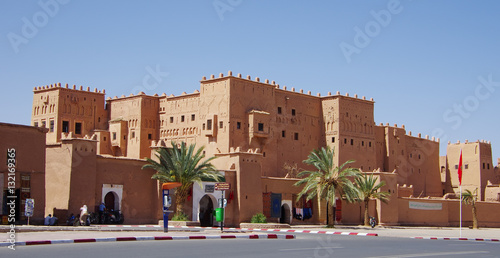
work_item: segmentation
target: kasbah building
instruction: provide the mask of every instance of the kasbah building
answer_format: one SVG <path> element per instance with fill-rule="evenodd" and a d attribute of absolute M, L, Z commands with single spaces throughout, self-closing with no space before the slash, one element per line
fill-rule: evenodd
<path fill-rule="evenodd" d="M 279 86 L 273 81 L 235 75 L 230 71 L 227 75 L 211 76 L 200 81 L 200 90 L 178 96 L 136 94 L 105 99 L 105 90 L 55 84 L 34 88 L 31 126 L 0 123 L 1 147 L 3 153 L 0 157 L 1 214 L 5 223 L 9 214 L 8 198 L 9 177 L 5 152 L 16 148 L 16 169 L 15 187 L 18 203 L 24 204 L 24 199 L 35 198 L 35 210 L 31 222 L 40 223 L 47 214 L 56 214 L 63 222 L 70 213 L 78 213 L 81 206 L 86 203 L 90 211 L 97 211 L 97 206 L 103 201 L 109 209 L 122 210 L 126 224 L 157 224 L 162 218 L 162 201 L 159 183 L 151 178 L 155 171 L 141 169 L 147 157 L 155 158 L 156 149 L 170 146 L 171 141 L 204 146 L 206 157 L 217 156 L 213 163 L 225 176 L 232 188 L 224 193 L 228 201 L 225 222 L 227 226 L 237 226 L 243 222 L 249 222 L 252 216 L 262 211 L 270 222 L 294 224 L 325 224 L 327 220 L 326 202 L 296 200 L 301 187 L 293 186 L 298 171 L 313 168 L 305 166 L 302 162 L 312 150 L 327 146 L 334 149 L 334 162 L 338 165 L 354 158 L 352 166 L 377 176 L 387 183 L 382 190 L 392 193 L 388 204 L 377 201 L 370 202 L 370 213 L 381 225 L 408 225 L 459 226 L 458 174 L 459 151 L 463 152 L 463 189 L 477 190 L 479 227 L 500 227 L 500 168 L 492 163 L 491 143 L 484 141 L 448 143 L 447 156 L 439 157 L 439 140 L 407 131 L 405 126 L 374 124 L 374 99 L 329 93 L 325 96 Z M 204 182 L 202 187 L 195 184 L 184 209 L 191 220 L 200 222 L 201 226 L 217 225 L 211 214 L 223 192 L 214 190 L 214 182 Z M 335 221 L 342 224 L 362 224 L 364 204 L 336 200 Z M 470 206 L 463 206 L 464 227 L 472 224 L 472 218 Z M 16 211 L 17 221 L 25 221 L 23 204 Z"/>

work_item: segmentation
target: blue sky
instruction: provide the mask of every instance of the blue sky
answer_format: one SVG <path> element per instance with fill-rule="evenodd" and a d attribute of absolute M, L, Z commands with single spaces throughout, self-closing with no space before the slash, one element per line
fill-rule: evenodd
<path fill-rule="evenodd" d="M 216 0 L 192 1 L 85 1 L 55 0 L 21 1 L 8 0 L 0 2 L 0 82 L 3 92 L 0 96 L 0 122 L 30 124 L 33 87 L 59 82 L 106 90 L 107 96 L 128 95 L 139 90 L 151 94 L 192 92 L 198 88 L 201 77 L 228 71 L 276 81 L 280 85 L 326 95 L 330 91 L 375 98 L 375 123 L 405 124 L 407 131 L 441 138 L 441 154 L 445 153 L 447 141 L 484 139 L 492 142 L 494 163 L 500 155 L 500 122 L 498 118 L 500 87 L 500 1 L 397 1 L 393 0 L 349 1 L 284 1 Z"/>

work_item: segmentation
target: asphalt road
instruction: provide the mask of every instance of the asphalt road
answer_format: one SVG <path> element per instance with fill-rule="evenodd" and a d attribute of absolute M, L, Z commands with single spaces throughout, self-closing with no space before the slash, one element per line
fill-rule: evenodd
<path fill-rule="evenodd" d="M 259 240 L 253 239 L 197 240 L 188 240 L 125 242 L 64 244 L 37 246 L 18 246 L 15 251 L 0 247 L 0 257 L 35 257 L 39 258 L 70 257 L 103 257 L 107 258 L 120 257 L 138 257 L 142 258 L 153 257 L 202 257 L 206 258 L 215 257 L 298 257 L 303 258 L 316 257 L 500 257 L 500 243 L 494 242 L 461 241 L 443 240 L 425 240 L 404 238 L 319 235 L 297 234 L 297 239 L 286 240 L 282 239 Z"/>

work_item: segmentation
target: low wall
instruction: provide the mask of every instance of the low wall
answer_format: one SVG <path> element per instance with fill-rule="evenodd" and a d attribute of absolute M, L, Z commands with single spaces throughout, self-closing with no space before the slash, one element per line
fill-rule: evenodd
<path fill-rule="evenodd" d="M 410 198 L 398 198 L 399 211 L 399 224 L 402 225 L 429 226 L 448 226 L 457 227 L 460 223 L 460 204 L 459 200 L 426 199 Z M 477 202 L 476 204 L 479 227 L 500 227 L 500 217 L 497 215 L 500 214 L 500 203 L 488 202 Z M 472 209 L 470 205 L 462 204 L 462 226 L 467 227 L 472 225 Z"/>

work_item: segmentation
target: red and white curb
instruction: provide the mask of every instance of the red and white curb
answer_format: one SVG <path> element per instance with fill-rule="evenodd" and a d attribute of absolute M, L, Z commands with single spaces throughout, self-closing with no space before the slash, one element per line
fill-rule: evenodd
<path fill-rule="evenodd" d="M 214 239 L 295 239 L 295 235 L 280 235 L 276 234 L 258 235 L 216 235 L 194 236 L 158 236 L 130 237 L 121 237 L 99 238 L 72 239 L 54 240 L 28 241 L 14 243 L 17 246 L 44 245 L 52 244 L 75 243 L 84 243 L 107 242 L 134 241 L 140 241 L 163 240 L 191 240 Z M 0 246 L 9 246 L 13 244 L 6 242 L 2 242 Z"/>
<path fill-rule="evenodd" d="M 315 234 L 338 235 L 343 235 L 372 236 L 378 236 L 378 233 L 369 233 L 347 232 L 321 231 L 307 230 L 280 229 L 274 229 L 240 228 L 224 228 L 224 230 L 252 231 L 272 232 L 289 233 L 304 233 Z M 163 228 L 163 226 L 155 225 L 104 225 L 100 227 L 115 228 Z M 207 227 L 185 226 L 169 226 L 169 229 L 220 229 L 220 227 Z"/>
<path fill-rule="evenodd" d="M 474 238 L 462 238 L 444 237 L 413 237 L 411 238 L 417 239 L 436 240 L 451 240 L 470 241 L 485 241 L 496 242 L 500 242 L 500 239 L 492 239 Z"/>

